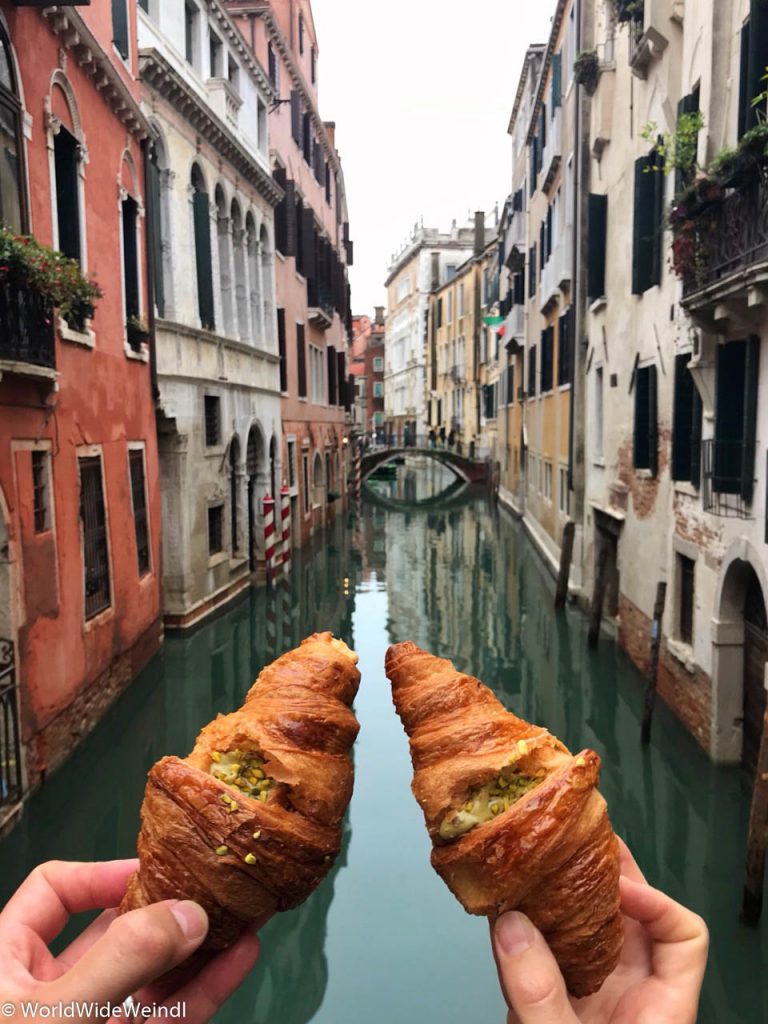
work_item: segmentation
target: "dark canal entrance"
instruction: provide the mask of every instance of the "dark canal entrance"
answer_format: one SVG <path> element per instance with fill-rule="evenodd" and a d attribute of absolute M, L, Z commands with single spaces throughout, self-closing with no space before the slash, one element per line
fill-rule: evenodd
<path fill-rule="evenodd" d="M 259 591 L 190 637 L 167 639 L 162 652 L 66 765 L 31 799 L 17 829 L 0 845 L 0 904 L 35 864 L 48 858 L 105 859 L 132 854 L 145 776 L 150 765 L 165 753 L 187 754 L 200 727 L 216 713 L 237 707 L 261 666 L 314 630 L 330 628 L 358 649 L 363 680 L 355 707 L 362 727 L 355 751 L 356 781 L 342 858 L 331 876 L 304 906 L 271 922 L 263 932 L 264 955 L 250 980 L 216 1019 L 227 1024 L 380 1024 L 422 1022 L 502 1024 L 504 1017 L 484 921 L 467 916 L 429 866 L 430 845 L 410 789 L 411 770 L 406 741 L 392 705 L 382 663 L 388 643 L 410 639 L 479 676 L 517 713 L 549 728 L 572 748 L 594 747 L 603 758 L 602 785 L 616 829 L 629 843 L 650 880 L 706 917 L 712 932 L 712 949 L 700 1019 L 704 1024 L 757 1023 L 768 1020 L 768 991 L 764 971 L 768 949 L 768 913 L 758 931 L 738 924 L 749 787 L 742 770 L 714 768 L 663 705 L 658 708 L 651 750 L 640 751 L 642 680 L 626 658 L 606 641 L 596 654 L 587 650 L 585 620 L 574 610 L 557 619 L 552 612 L 553 585 L 520 528 L 480 498 L 452 493 L 445 508 L 397 506 L 430 496 L 444 471 L 403 466 L 394 480 L 381 480 L 358 521 L 352 513 L 296 560 L 291 585 L 272 603 Z"/>

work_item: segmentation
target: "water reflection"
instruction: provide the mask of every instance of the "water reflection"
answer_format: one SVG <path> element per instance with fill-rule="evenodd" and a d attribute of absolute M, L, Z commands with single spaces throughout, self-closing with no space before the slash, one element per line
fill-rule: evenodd
<path fill-rule="evenodd" d="M 510 709 L 551 729 L 573 749 L 591 746 L 603 757 L 602 786 L 617 830 L 627 839 L 651 880 L 705 916 L 712 930 L 712 949 L 700 1019 L 703 1024 L 753 1024 L 768 1019 L 768 995 L 760 979 L 768 948 L 768 914 L 760 930 L 738 924 L 748 788 L 739 770 L 714 768 L 661 703 L 649 751 L 639 744 L 643 681 L 626 658 L 610 644 L 588 651 L 583 618 L 578 613 L 552 614 L 553 585 L 520 528 L 487 502 L 464 496 L 464 505 L 444 508 L 415 503 L 401 510 L 366 503 L 359 518 L 353 510 L 309 551 L 298 554 L 291 583 L 270 600 L 260 591 L 191 636 L 167 639 L 163 651 L 77 753 L 30 802 L 20 826 L 0 846 L 0 901 L 4 901 L 33 865 L 47 858 L 90 859 L 130 855 L 134 846 L 145 772 L 164 753 L 187 753 L 201 724 L 238 704 L 261 666 L 315 629 L 331 628 L 360 651 L 363 683 L 355 705 L 362 729 L 355 748 L 356 783 L 340 862 L 314 895 L 296 911 L 276 917 L 263 931 L 264 957 L 251 978 L 217 1018 L 220 1024 L 348 1024 L 439 1019 L 447 1024 L 504 1019 L 484 922 L 465 914 L 429 866 L 429 843 L 420 812 L 409 791 L 411 771 L 406 738 L 394 713 L 382 663 L 387 644 L 410 638 L 487 681 Z"/>

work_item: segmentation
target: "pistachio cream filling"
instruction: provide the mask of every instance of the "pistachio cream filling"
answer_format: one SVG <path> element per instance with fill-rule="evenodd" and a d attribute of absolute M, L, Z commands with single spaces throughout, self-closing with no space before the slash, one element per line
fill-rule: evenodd
<path fill-rule="evenodd" d="M 268 777 L 264 769 L 264 759 L 257 754 L 237 749 L 225 753 L 218 751 L 212 752 L 209 773 L 224 784 L 235 787 L 242 791 L 244 795 L 265 803 L 274 781 Z"/>
<path fill-rule="evenodd" d="M 537 786 L 543 781 L 543 777 L 534 777 L 517 772 L 511 767 L 503 770 L 499 776 L 483 786 L 471 791 L 463 807 L 455 809 L 448 814 L 441 824 L 439 832 L 442 839 L 449 840 L 457 838 L 478 825 L 488 821 L 509 809 L 522 797 Z"/>

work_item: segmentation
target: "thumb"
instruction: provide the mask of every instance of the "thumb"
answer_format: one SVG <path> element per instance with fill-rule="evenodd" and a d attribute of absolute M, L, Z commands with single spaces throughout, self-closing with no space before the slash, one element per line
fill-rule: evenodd
<path fill-rule="evenodd" d="M 208 919 L 204 909 L 194 902 L 169 900 L 132 911 L 115 919 L 103 935 L 55 985 L 56 997 L 63 1002 L 84 1001 L 101 1004 L 122 1002 L 130 995 L 184 961 L 200 946 L 208 930 Z"/>
<path fill-rule="evenodd" d="M 494 951 L 503 991 L 511 1011 L 510 1020 L 517 1018 L 521 1024 L 577 1024 L 577 1019 L 569 1002 L 564 981 L 554 957 L 542 936 L 525 915 L 517 912 L 503 914 L 494 924 L 492 934 Z"/>

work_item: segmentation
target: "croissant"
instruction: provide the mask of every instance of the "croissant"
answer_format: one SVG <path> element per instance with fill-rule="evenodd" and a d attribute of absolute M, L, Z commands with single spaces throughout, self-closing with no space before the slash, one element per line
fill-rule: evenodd
<path fill-rule="evenodd" d="M 350 707 L 360 682 L 356 654 L 329 633 L 318 633 L 262 670 L 239 711 L 218 717 L 202 729 L 188 758 L 163 757 L 149 772 L 142 808 L 138 849 L 140 866 L 130 881 L 120 909 L 124 912 L 167 898 L 184 898 L 198 901 L 209 914 L 209 929 L 203 949 L 218 950 L 230 946 L 247 927 L 303 903 L 329 871 L 340 849 L 343 818 L 353 790 L 353 766 L 350 754 L 359 726 Z"/>
<path fill-rule="evenodd" d="M 570 993 L 579 997 L 594 993 L 617 965 L 624 937 L 619 906 L 619 851 L 603 799 L 596 789 L 600 760 L 594 751 L 586 750 L 574 757 L 557 738 L 509 713 L 489 689 L 478 680 L 457 671 L 451 662 L 433 656 L 408 641 L 388 648 L 385 670 L 392 684 L 394 704 L 408 735 L 414 770 L 412 790 L 423 811 L 433 844 L 432 865 L 469 913 L 494 917 L 510 909 L 524 912 L 544 935 L 558 962 Z"/>

